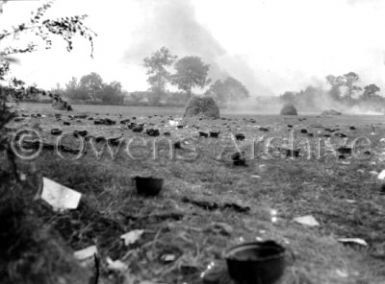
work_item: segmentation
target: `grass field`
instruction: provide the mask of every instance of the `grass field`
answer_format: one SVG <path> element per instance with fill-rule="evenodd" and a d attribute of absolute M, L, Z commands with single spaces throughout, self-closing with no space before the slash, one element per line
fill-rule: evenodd
<path fill-rule="evenodd" d="M 45 118 L 26 118 L 9 126 L 15 129 L 34 126 L 47 143 L 54 143 L 57 137 L 50 134 L 51 129 L 60 127 L 67 136 L 64 142 L 68 147 L 77 148 L 80 141 L 72 136 L 73 130 L 87 130 L 89 137 L 121 137 L 126 144 L 133 138 L 129 155 L 124 148 L 113 147 L 117 152 L 114 160 L 107 153 L 99 159 L 86 142 L 86 153 L 76 160 L 74 155 L 65 153 L 63 158 L 53 151 L 45 150 L 33 161 L 18 161 L 21 167 L 32 176 L 37 172 L 84 194 L 81 205 L 77 210 L 57 214 L 49 209 L 41 210 L 39 218 L 57 231 L 70 250 L 77 250 L 96 244 L 102 256 L 102 282 L 107 283 L 148 283 L 201 283 L 200 274 L 213 261 L 220 267 L 224 250 L 234 244 L 259 238 L 276 240 L 294 252 L 295 261 L 287 267 L 282 283 L 385 283 L 385 195 L 376 174 L 384 169 L 385 125 L 384 116 L 341 116 L 323 117 L 315 115 L 292 117 L 282 117 L 275 115 L 244 115 L 225 113 L 219 120 L 191 119 L 182 121 L 183 128 L 172 127 L 168 120 L 181 117 L 183 110 L 176 109 L 98 106 L 75 106 L 72 113 L 63 113 L 59 120 L 49 105 L 21 105 L 25 114 L 45 114 Z M 139 175 L 164 177 L 164 188 L 159 197 L 144 198 L 137 195 L 131 178 Z M 137 243 L 129 247 L 122 246 L 119 235 L 135 229 L 142 229 L 146 232 Z M 128 271 L 111 273 L 107 270 L 106 257 L 128 264 Z M 289 138 L 294 135 L 294 148 L 300 150 L 298 157 L 287 156 L 281 139 Z M 321 224 L 317 227 L 309 227 L 296 223 L 293 218 L 311 214 Z M 230 155 L 240 150 L 244 150 L 247 166 L 234 166 Z M 339 243 L 338 238 L 362 238 L 368 243 L 367 247 Z M 145 126 L 143 133 L 135 133 L 119 121 L 126 119 Z M 107 117 L 116 121 L 116 125 L 94 125 L 95 119 Z M 174 149 L 174 160 L 169 157 L 168 142 L 181 142 L 181 149 Z M 354 141 L 354 153 L 341 153 L 333 151 Z M 219 131 L 219 138 L 200 137 L 199 132 Z M 150 128 L 159 129 L 160 137 L 151 137 L 144 132 Z M 158 156 L 154 158 L 153 140 L 160 139 Z M 247 138 L 243 141 L 232 141 L 231 134 L 242 134 Z M 176 258 L 168 262 L 162 261 L 163 255 L 172 255 Z M 366 147 L 360 137 L 367 137 L 372 144 Z M 86 114 L 87 118 L 73 118 L 68 115 Z M 143 146 L 137 137 L 142 137 L 147 145 Z M 37 170 L 31 171 L 32 163 Z"/>

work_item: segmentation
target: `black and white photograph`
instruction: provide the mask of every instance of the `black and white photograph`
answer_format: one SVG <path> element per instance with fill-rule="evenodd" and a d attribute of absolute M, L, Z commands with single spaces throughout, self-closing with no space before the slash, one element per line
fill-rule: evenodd
<path fill-rule="evenodd" d="M 0 0 L 0 284 L 385 284 L 385 0 L 7 0 Z"/>

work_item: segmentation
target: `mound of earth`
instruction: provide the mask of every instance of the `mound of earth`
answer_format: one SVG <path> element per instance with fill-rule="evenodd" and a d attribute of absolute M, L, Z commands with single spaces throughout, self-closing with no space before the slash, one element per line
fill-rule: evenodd
<path fill-rule="evenodd" d="M 186 118 L 200 116 L 204 116 L 208 118 L 219 118 L 220 115 L 219 108 L 213 98 L 209 97 L 205 97 L 193 96 L 189 101 L 185 109 L 184 117 Z"/>
<path fill-rule="evenodd" d="M 286 106 L 285 104 L 281 110 L 280 114 L 283 115 L 298 115 L 297 109 L 296 109 L 294 105 L 290 104 L 286 104 Z"/>
<path fill-rule="evenodd" d="M 72 111 L 72 107 L 67 102 L 63 100 L 59 97 L 55 97 L 52 102 L 52 107 L 57 110 L 63 110 Z"/>
<path fill-rule="evenodd" d="M 331 110 L 326 110 L 321 113 L 321 115 L 342 115 L 342 113 L 337 111 L 333 109 L 329 109 Z"/>

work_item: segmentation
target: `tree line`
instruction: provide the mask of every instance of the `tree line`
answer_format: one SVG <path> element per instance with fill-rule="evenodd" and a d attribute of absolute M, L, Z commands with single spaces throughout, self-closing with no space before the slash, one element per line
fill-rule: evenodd
<path fill-rule="evenodd" d="M 98 73 L 93 72 L 83 76 L 78 80 L 75 76 L 66 84 L 64 90 L 58 86 L 54 91 L 69 99 L 71 101 L 76 102 L 108 104 L 122 104 L 127 93 L 127 92 L 123 90 L 120 82 L 114 81 L 107 84 Z"/>
<path fill-rule="evenodd" d="M 350 72 L 345 74 L 336 76 L 331 74 L 325 77 L 325 79 L 329 88 L 326 90 L 320 87 L 309 86 L 303 90 L 296 92 L 287 91 L 280 96 L 280 100 L 286 103 L 291 103 L 297 105 L 301 105 L 309 109 L 319 109 L 319 105 L 320 99 L 328 99 L 332 101 L 348 107 L 361 106 L 365 106 L 371 109 L 381 111 L 385 108 L 385 97 L 381 96 L 380 91 L 382 90 L 376 84 L 372 83 L 365 85 L 361 80 L 358 74 L 354 72 Z"/>
<path fill-rule="evenodd" d="M 249 92 L 245 86 L 238 80 L 230 76 L 223 79 L 219 79 L 214 82 L 209 78 L 210 65 L 205 63 L 199 56 L 187 56 L 180 58 L 172 53 L 167 47 L 162 47 L 143 60 L 143 66 L 146 72 L 149 89 L 145 91 L 128 92 L 123 89 L 121 83 L 116 81 L 109 83 L 104 82 L 101 76 L 94 72 L 83 76 L 79 79 L 74 77 L 62 88 L 58 86 L 54 91 L 61 94 L 65 97 L 74 102 L 109 104 L 148 105 L 158 106 L 165 105 L 184 105 L 189 98 L 195 93 L 199 91 L 205 95 L 212 96 L 222 107 L 249 97 Z"/>

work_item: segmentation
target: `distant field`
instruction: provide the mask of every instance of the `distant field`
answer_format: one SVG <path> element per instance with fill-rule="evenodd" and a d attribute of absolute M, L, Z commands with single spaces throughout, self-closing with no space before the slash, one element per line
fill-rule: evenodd
<path fill-rule="evenodd" d="M 126 106 L 104 105 L 72 105 L 75 113 L 94 113 L 116 115 L 114 114 L 131 115 L 148 115 L 152 114 L 167 115 L 179 115 L 183 114 L 183 108 L 173 107 L 162 108 L 160 107 L 146 107 Z M 29 103 L 21 103 L 20 107 L 28 111 L 38 112 L 45 113 L 52 113 L 56 111 L 49 104 Z"/>
<path fill-rule="evenodd" d="M 169 115 L 177 117 L 181 117 L 184 113 L 184 109 L 179 107 L 149 107 L 102 105 L 73 105 L 74 111 L 67 114 L 79 113 L 106 115 L 139 116 L 157 115 L 164 116 Z M 374 123 L 372 124 L 381 123 L 385 123 L 385 115 L 351 115 L 331 116 L 322 117 L 317 114 L 306 114 L 305 117 L 314 118 L 320 123 L 330 123 L 334 124 L 339 123 L 343 125 L 356 123 L 360 125 Z M 229 117 L 252 117 L 257 116 L 262 123 L 265 123 L 281 121 L 282 119 L 279 115 L 271 114 L 265 114 L 257 112 L 253 113 L 252 111 L 242 112 L 235 112 L 230 109 L 221 110 L 222 116 Z M 28 112 L 39 112 L 43 114 L 50 114 L 56 112 L 66 114 L 67 112 L 61 112 L 53 109 L 50 104 L 28 103 L 22 103 L 18 106 Z M 323 121 L 319 121 L 320 117 Z"/>

